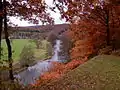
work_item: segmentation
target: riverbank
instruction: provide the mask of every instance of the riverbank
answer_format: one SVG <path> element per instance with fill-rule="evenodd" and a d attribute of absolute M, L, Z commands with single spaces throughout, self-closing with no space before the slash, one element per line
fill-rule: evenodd
<path fill-rule="evenodd" d="M 17 74 L 27 69 L 28 67 L 21 67 L 20 63 L 19 62 L 15 64 L 14 63 L 13 68 L 14 74 Z M 53 56 L 50 56 L 42 60 L 37 60 L 30 64 L 29 63 L 29 67 L 32 66 L 38 63 L 39 62 L 41 62 L 51 58 Z"/>
<path fill-rule="evenodd" d="M 109 55 L 99 55 L 101 56 L 97 56 L 88 61 L 74 69 L 74 70 L 69 71 L 68 73 L 58 79 L 54 79 L 52 80 L 48 83 L 43 83 L 45 84 L 40 83 L 35 86 L 35 89 L 33 87 L 31 90 L 61 90 L 119 90 L 120 88 L 120 84 L 119 86 L 120 80 L 120 57 Z M 55 74 L 54 76 L 56 76 Z"/>
<path fill-rule="evenodd" d="M 50 82 L 56 80 L 60 78 L 68 72 L 74 69 L 80 65 L 84 63 L 89 59 L 85 58 L 81 59 L 83 60 L 73 60 L 67 63 L 53 62 L 52 61 L 53 68 L 50 68 L 52 69 L 48 72 L 45 72 L 42 76 L 38 76 L 40 77 L 37 81 L 36 79 L 36 83 L 31 85 L 34 87 L 39 86 L 39 85 L 43 85 L 47 83 L 52 83 Z"/>
<path fill-rule="evenodd" d="M 2 81 L 8 81 L 9 79 L 9 73 L 8 69 L 10 69 L 6 66 L 8 65 L 1 67 L 0 69 L 1 73 L 0 71 L 0 77 Z M 21 67 L 20 63 L 18 62 L 14 63 L 13 64 L 13 73 L 14 75 L 24 71 L 27 70 L 28 67 Z M 49 58 L 45 58 L 44 60 L 37 60 L 30 64 L 29 66 L 33 66 L 39 62 L 41 62 L 51 58 L 52 57 L 47 57 Z"/>
<path fill-rule="evenodd" d="M 28 67 L 20 67 L 20 64 L 18 63 L 15 64 L 13 68 L 14 74 L 15 77 L 19 79 L 17 80 L 20 80 L 20 84 L 22 84 L 26 86 L 26 85 L 33 84 L 37 81 L 35 80 L 40 78 L 38 77 L 42 77 L 40 76 L 47 72 L 51 70 L 52 68 L 53 70 L 54 64 L 53 62 L 59 62 L 57 63 L 61 62 L 61 63 L 64 61 L 59 59 L 59 54 L 61 45 L 60 40 L 56 40 L 56 42 L 54 50 L 54 55 L 50 57 L 48 57 L 43 60 L 37 60 L 29 65 L 29 68 L 27 64 L 26 66 Z"/>

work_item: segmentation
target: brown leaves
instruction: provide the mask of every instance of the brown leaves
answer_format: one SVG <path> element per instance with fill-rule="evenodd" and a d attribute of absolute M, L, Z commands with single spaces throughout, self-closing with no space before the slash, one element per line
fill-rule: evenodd
<path fill-rule="evenodd" d="M 99 23 L 98 26 L 96 22 L 96 25 L 93 21 L 89 20 L 82 20 L 84 21 L 79 21 L 75 24 L 72 24 L 71 27 L 70 33 L 72 40 L 74 44 L 74 47 L 72 48 L 70 54 L 71 52 L 71 59 L 76 59 L 80 60 L 78 59 L 85 57 L 89 57 L 89 56 L 97 51 L 97 47 L 101 45 L 102 44 L 103 44 L 105 37 L 103 33 L 101 31 L 103 30 L 101 29 Z M 101 40 L 99 40 L 100 38 L 101 35 L 103 38 L 103 40 L 101 37 Z"/>
<path fill-rule="evenodd" d="M 59 63 L 55 62 L 53 62 L 53 69 L 49 72 L 47 72 L 41 76 L 42 77 L 38 80 L 37 81 L 36 83 L 31 86 L 35 87 L 40 87 L 38 86 L 43 85 L 51 81 L 52 79 L 52 81 L 57 79 L 61 78 L 63 74 L 64 74 L 70 70 L 74 69 L 75 68 L 81 64 L 82 64 L 87 61 L 87 58 L 83 58 L 80 60 L 73 60 L 70 62 L 66 64 Z"/>
<path fill-rule="evenodd" d="M 21 21 L 22 19 L 27 20 L 31 23 L 38 24 L 40 22 L 44 23 L 45 24 L 49 24 L 47 23 L 51 24 L 55 23 L 54 22 L 53 18 L 51 18 L 49 13 L 47 13 L 48 6 L 46 4 L 44 0 L 10 0 L 12 1 L 7 3 L 9 3 L 7 6 L 7 12 L 9 16 L 15 16 L 20 17 Z"/>

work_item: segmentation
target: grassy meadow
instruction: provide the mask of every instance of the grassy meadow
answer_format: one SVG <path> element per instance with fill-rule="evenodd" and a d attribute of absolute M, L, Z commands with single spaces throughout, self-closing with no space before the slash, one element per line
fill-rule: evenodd
<path fill-rule="evenodd" d="M 24 47 L 24 46 L 29 45 L 31 46 L 34 52 L 36 60 L 37 59 L 44 59 L 46 57 L 46 53 L 47 53 L 45 48 L 44 48 L 47 43 L 47 41 L 45 40 L 42 41 L 42 46 L 44 46 L 44 47 L 40 49 L 36 49 L 36 45 L 35 42 L 30 42 L 30 39 L 12 39 L 11 41 L 13 56 L 13 61 L 15 62 L 19 60 L 20 58 L 20 54 Z M 2 44 L 3 52 L 2 50 L 3 53 L 2 60 L 7 60 L 7 47 L 5 41 L 6 40 L 2 40 Z"/>

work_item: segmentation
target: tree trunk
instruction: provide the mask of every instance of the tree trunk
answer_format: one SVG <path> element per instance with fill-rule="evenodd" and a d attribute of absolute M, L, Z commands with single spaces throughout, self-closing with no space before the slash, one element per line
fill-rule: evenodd
<path fill-rule="evenodd" d="M 6 5 L 6 0 L 3 1 L 3 7 L 4 5 L 3 9 L 4 7 L 4 28 L 5 38 L 8 50 L 8 54 L 9 68 L 9 77 L 12 82 L 14 79 L 13 75 L 12 62 L 12 49 L 9 38 L 7 37 L 9 37 L 7 23 L 7 18 Z"/>
<path fill-rule="evenodd" d="M 1 54 L 2 50 L 1 44 L 2 34 L 2 29 L 3 21 L 3 17 L 2 13 L 3 13 L 2 0 L 0 0 L 0 14 L 1 12 L 0 17 L 0 59 L 1 61 L 1 57 L 2 53 Z"/>
<path fill-rule="evenodd" d="M 2 0 L 0 0 L 0 14 L 1 12 L 0 19 L 0 59 L 1 61 L 1 56 L 2 54 L 1 51 L 2 53 L 1 42 L 2 37 L 1 39 L 2 35 L 2 27 L 3 21 L 2 10 L 3 12 L 2 4 Z M 0 85 L 1 83 L 1 78 L 2 80 L 1 76 L 1 72 L 0 75 Z"/>
<path fill-rule="evenodd" d="M 109 18 L 110 20 L 109 15 L 109 9 L 107 9 L 106 12 L 106 34 L 107 32 L 106 40 L 108 47 L 110 44 L 110 33 L 109 22 Z"/>
<path fill-rule="evenodd" d="M 106 28 L 107 35 L 106 39 L 108 47 L 110 44 L 110 32 L 109 25 L 107 25 L 107 30 Z"/>

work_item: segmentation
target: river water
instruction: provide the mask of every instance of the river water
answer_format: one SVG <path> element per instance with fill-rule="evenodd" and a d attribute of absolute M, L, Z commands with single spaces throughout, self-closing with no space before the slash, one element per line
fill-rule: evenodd
<path fill-rule="evenodd" d="M 54 47 L 54 54 L 51 59 L 43 61 L 40 61 L 34 65 L 30 67 L 29 67 L 25 70 L 16 75 L 13 76 L 17 78 L 18 78 L 20 82 L 20 84 L 26 85 L 35 83 L 36 79 L 37 79 L 43 74 L 48 71 L 49 71 L 52 66 L 52 62 L 57 62 L 55 61 L 60 62 L 64 61 L 62 60 L 60 60 L 59 57 L 58 53 L 60 52 L 61 42 L 60 40 L 56 40 L 56 43 Z"/>

